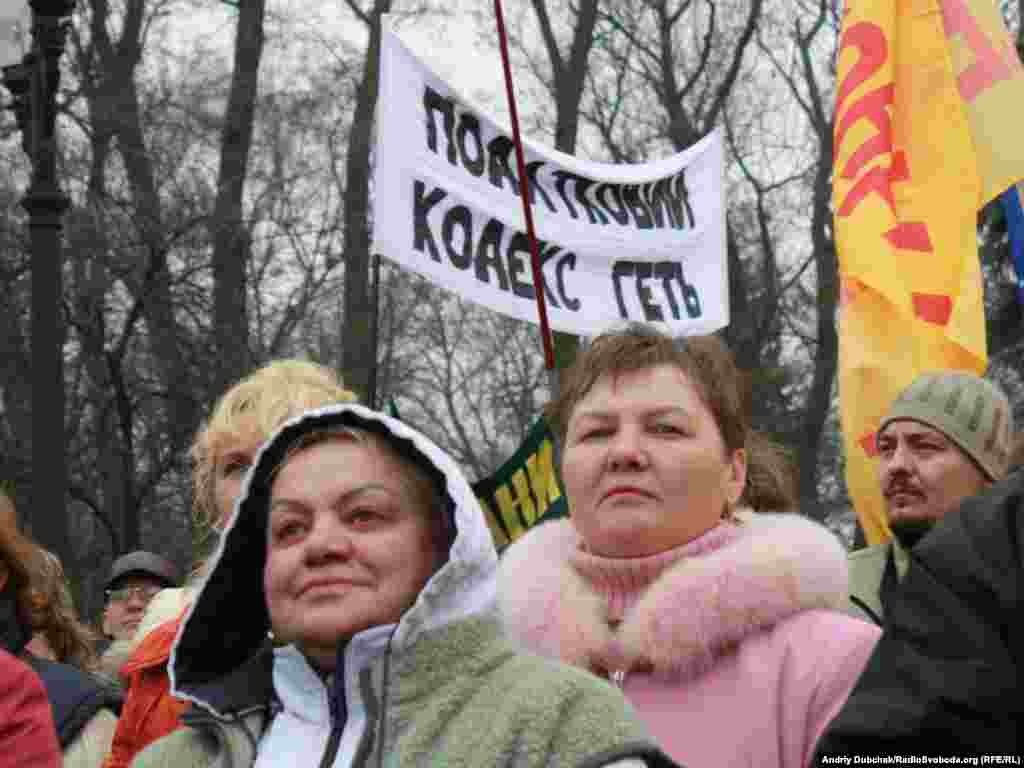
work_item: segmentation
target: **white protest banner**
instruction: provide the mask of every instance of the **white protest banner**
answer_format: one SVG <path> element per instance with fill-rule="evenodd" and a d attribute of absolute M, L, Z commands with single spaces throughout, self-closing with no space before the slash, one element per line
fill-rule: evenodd
<path fill-rule="evenodd" d="M 29 28 L 30 22 L 30 10 L 26 0 L 0 0 L 0 66 L 6 66 L 14 64 L 20 61 L 28 49 Z"/>
<path fill-rule="evenodd" d="M 535 226 L 540 245 L 544 292 L 550 324 L 556 330 L 589 336 L 625 319 L 652 322 L 675 334 L 709 333 L 728 324 L 728 303 L 722 139 L 718 130 L 688 150 L 661 161 L 630 165 L 593 163 L 525 141 L 524 148 Z M 480 110 L 470 105 L 420 62 L 385 23 L 381 54 L 374 180 L 374 251 L 462 296 L 509 316 L 538 323 L 538 313 L 511 135 Z"/>

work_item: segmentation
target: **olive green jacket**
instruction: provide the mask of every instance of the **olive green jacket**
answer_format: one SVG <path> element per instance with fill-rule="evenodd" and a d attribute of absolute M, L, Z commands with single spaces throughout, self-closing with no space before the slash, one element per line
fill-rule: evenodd
<path fill-rule="evenodd" d="M 500 634 L 495 619 L 476 618 L 456 623 L 389 662 L 380 658 L 364 676 L 364 691 L 377 715 L 374 727 L 366 729 L 351 768 L 474 768 L 478 766 L 520 768 L 640 766 L 669 768 L 675 765 L 656 748 L 618 690 L 590 673 L 516 651 Z M 156 742 L 134 759 L 131 768 L 249 768 L 255 764 L 258 745 L 269 723 L 270 701 L 218 717 L 194 707 L 183 717 L 186 727 Z M 255 660 L 244 672 L 255 692 L 266 688 L 257 682 L 265 662 Z M 310 753 L 308 766 L 319 765 L 322 755 Z"/>
<path fill-rule="evenodd" d="M 848 555 L 850 587 L 850 597 L 844 610 L 850 615 L 881 626 L 884 622 L 884 608 L 880 597 L 881 586 L 886 566 L 890 555 L 895 559 L 897 576 L 901 581 L 906 572 L 909 561 L 909 553 L 894 539 L 886 543 L 873 545 L 852 552 Z"/>

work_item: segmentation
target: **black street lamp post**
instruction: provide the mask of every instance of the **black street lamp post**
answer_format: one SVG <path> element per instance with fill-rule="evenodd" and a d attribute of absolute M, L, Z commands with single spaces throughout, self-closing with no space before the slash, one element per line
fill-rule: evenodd
<path fill-rule="evenodd" d="M 70 202 L 61 190 L 56 177 L 57 148 L 56 137 L 57 95 L 60 78 L 60 59 L 74 0 L 28 0 L 32 11 L 32 47 L 21 63 L 3 68 L 3 81 L 14 98 L 13 107 L 22 136 L 22 144 L 32 164 L 32 181 L 21 203 L 30 216 L 32 291 L 31 331 L 33 400 L 32 415 L 32 493 L 29 519 L 36 539 L 73 568 L 66 510 L 67 476 L 64 411 L 63 354 L 64 330 L 62 299 L 62 218 Z"/>

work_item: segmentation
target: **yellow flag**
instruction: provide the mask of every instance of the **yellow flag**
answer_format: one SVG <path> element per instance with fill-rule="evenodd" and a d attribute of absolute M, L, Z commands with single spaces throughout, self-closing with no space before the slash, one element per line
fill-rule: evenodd
<path fill-rule="evenodd" d="M 841 283 L 839 390 L 849 490 L 869 544 L 889 538 L 877 474 L 874 440 L 877 425 L 895 396 L 925 370 L 952 368 L 983 372 L 987 362 L 982 285 L 976 238 L 977 209 L 1024 175 L 1024 143 L 1016 135 L 1016 115 L 1024 101 L 1024 72 L 992 0 L 848 0 L 840 44 L 834 140 L 833 204 Z"/>

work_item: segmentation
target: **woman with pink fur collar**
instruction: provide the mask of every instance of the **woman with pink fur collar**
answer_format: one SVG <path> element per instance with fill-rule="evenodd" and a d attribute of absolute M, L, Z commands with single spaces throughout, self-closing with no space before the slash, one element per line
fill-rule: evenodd
<path fill-rule="evenodd" d="M 562 473 L 572 518 L 536 527 L 508 549 L 499 570 L 499 604 L 508 631 L 530 649 L 591 670 L 620 686 L 663 747 L 675 760 L 689 766 L 742 765 L 801 767 L 809 764 L 818 737 L 845 701 L 874 647 L 880 630 L 836 611 L 848 597 L 846 555 L 839 541 L 824 528 L 797 514 L 761 514 L 792 509 L 792 476 L 780 451 L 750 429 L 741 391 L 741 376 L 726 346 L 713 336 L 673 340 L 647 326 L 631 325 L 626 330 L 602 335 L 577 358 L 548 414 L 562 441 Z"/>

